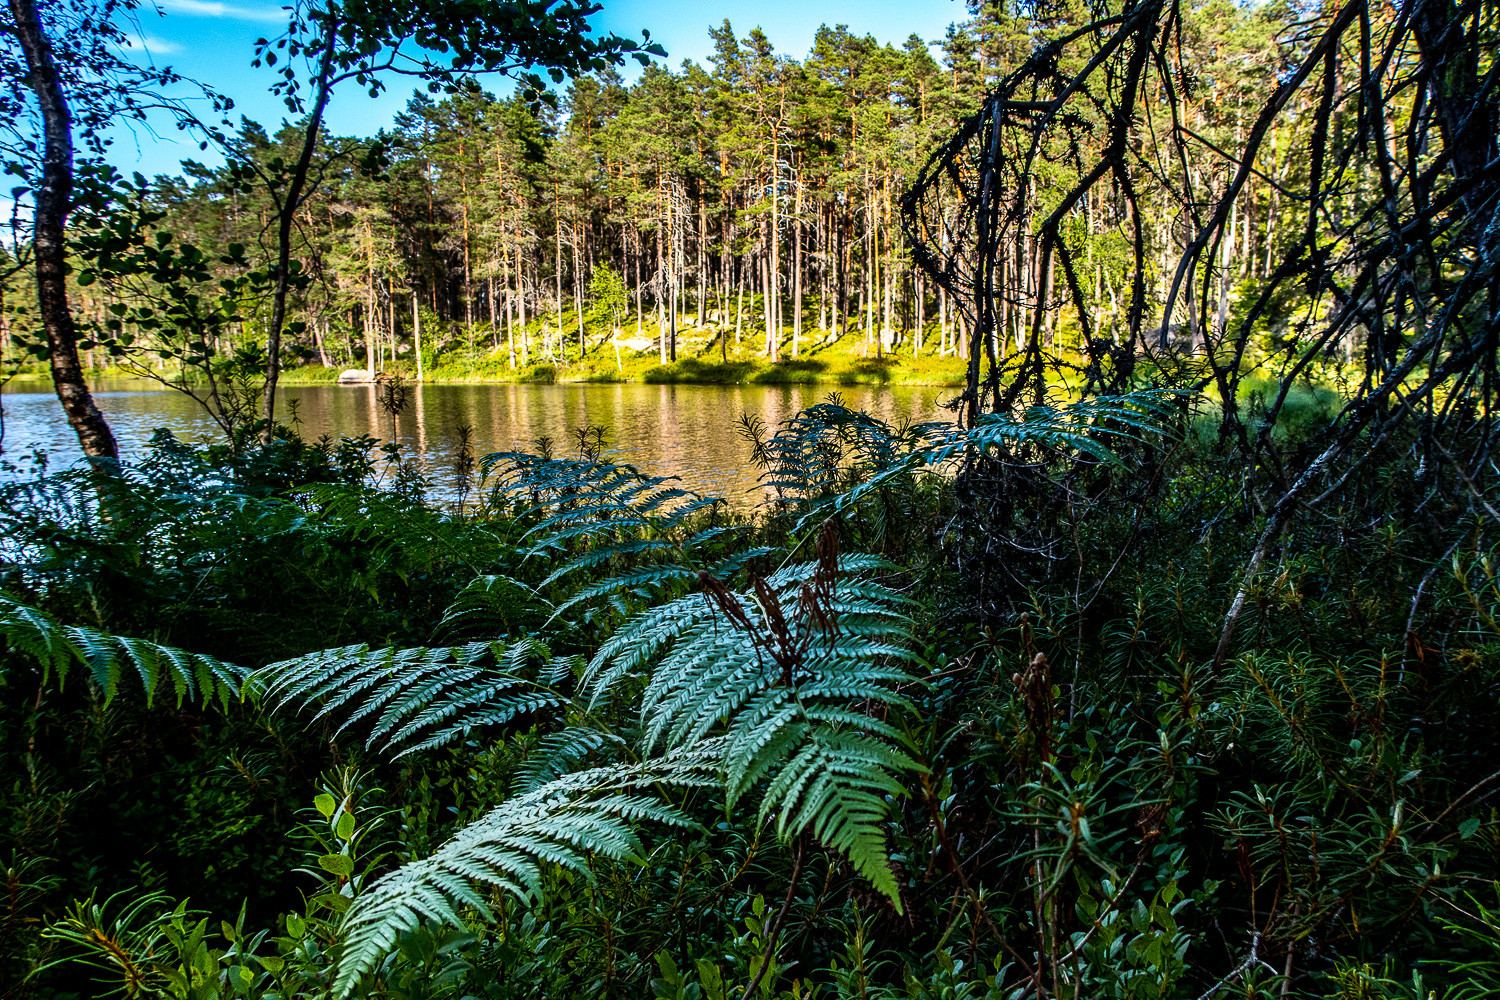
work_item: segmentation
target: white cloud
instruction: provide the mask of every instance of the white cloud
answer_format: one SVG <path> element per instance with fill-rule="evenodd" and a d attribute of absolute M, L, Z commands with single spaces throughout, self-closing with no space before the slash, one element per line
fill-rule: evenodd
<path fill-rule="evenodd" d="M 182 47 L 176 43 L 158 37 L 130 32 L 124 36 L 131 50 L 143 50 L 153 55 L 164 55 L 182 52 Z"/>
<path fill-rule="evenodd" d="M 259 6 L 245 7 L 224 3 L 217 0 L 159 0 L 161 7 L 168 12 L 194 16 L 210 17 L 234 20 L 270 23 L 284 23 L 287 13 L 279 7 Z"/>

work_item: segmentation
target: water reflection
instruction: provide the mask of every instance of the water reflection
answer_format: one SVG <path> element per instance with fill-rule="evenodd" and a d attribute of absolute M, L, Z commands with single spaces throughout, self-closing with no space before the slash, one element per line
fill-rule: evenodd
<path fill-rule="evenodd" d="M 475 384 L 471 385 L 427 385 L 416 390 L 396 426 L 396 437 L 422 460 L 440 489 L 448 483 L 457 427 L 472 425 L 477 454 L 500 450 L 533 450 L 537 438 L 551 436 L 559 456 L 576 449 L 572 431 L 586 425 L 606 425 L 611 460 L 628 462 L 651 474 L 678 474 L 690 488 L 718 493 L 745 503 L 756 474 L 746 466 L 747 448 L 737 431 L 740 414 L 755 414 L 772 427 L 835 391 L 827 386 L 579 384 L 549 385 Z M 154 429 L 162 426 L 193 443 L 219 440 L 216 426 L 192 400 L 144 381 L 101 381 L 95 384 L 97 402 L 113 427 L 126 458 L 139 456 Z M 383 440 L 392 437 L 391 418 L 381 410 L 374 386 L 302 386 L 282 390 L 281 413 L 287 414 L 293 399 L 304 437 L 370 434 Z M 2 457 L 11 460 L 38 448 L 48 451 L 53 468 L 79 459 L 78 445 L 49 386 L 11 383 L 3 394 L 5 431 Z M 853 387 L 837 388 L 846 403 L 888 422 L 937 420 L 948 414 L 937 405 L 955 390 L 930 387 Z"/>

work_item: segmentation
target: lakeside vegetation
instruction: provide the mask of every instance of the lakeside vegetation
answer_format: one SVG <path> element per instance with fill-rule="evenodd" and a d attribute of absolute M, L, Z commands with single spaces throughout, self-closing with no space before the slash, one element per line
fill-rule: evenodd
<path fill-rule="evenodd" d="M 102 482 L 82 470 L 0 488 L 6 559 L 4 743 L 9 902 L 0 940 L 10 995 L 496 997 L 581 996 L 753 997 L 1011 997 L 1042 973 L 1048 996 L 1194 997 L 1232 972 L 1233 996 L 1479 997 L 1499 973 L 1490 894 L 1500 850 L 1492 806 L 1499 600 L 1493 520 L 1462 486 L 1415 492 L 1412 441 L 1390 441 L 1339 487 L 1328 516 L 1294 528 L 1228 651 L 1215 650 L 1254 513 L 1235 499 L 1238 460 L 1184 394 L 1151 389 L 1096 406 L 1030 413 L 963 432 L 950 426 L 900 430 L 828 403 L 746 440 L 773 493 L 752 521 L 716 501 L 596 460 L 602 434 L 581 432 L 569 454 L 460 458 L 440 472 L 458 503 L 434 504 L 415 469 L 388 466 L 369 441 L 198 454 L 163 436 L 143 464 Z M 992 507 L 951 464 L 974 443 L 1007 447 L 1008 507 Z M 1289 455 L 1306 446 L 1320 419 L 1285 421 L 1279 442 Z M 1241 961 L 1284 948 L 1274 968 Z"/>
<path fill-rule="evenodd" d="M 481 346 L 489 333 L 484 324 L 476 328 L 479 342 L 472 351 L 462 342 L 425 357 L 423 380 L 430 383 L 467 382 L 622 382 L 716 384 L 963 385 L 967 363 L 951 352 L 947 357 L 911 356 L 909 351 L 895 350 L 867 358 L 862 344 L 848 346 L 834 335 L 810 330 L 810 342 L 798 358 L 771 362 L 751 346 L 733 344 L 732 332 L 715 330 L 679 337 L 679 360 L 662 364 L 654 350 L 640 351 L 629 344 L 622 345 L 618 359 L 608 342 L 581 362 L 576 357 L 541 360 L 526 368 L 511 368 L 504 351 Z M 286 385 L 331 384 L 346 370 L 313 362 L 286 369 L 281 380 Z M 91 378 L 142 377 L 140 365 L 90 369 Z M 388 364 L 382 372 L 414 380 L 415 364 L 408 357 Z M 12 377 L 33 382 L 49 378 L 44 366 L 32 365 L 19 368 Z M 165 367 L 152 369 L 169 383 L 185 375 L 192 381 L 197 372 Z M 731 343 L 719 343 L 726 332 Z"/>
<path fill-rule="evenodd" d="M 589 2 L 298 0 L 252 54 L 295 120 L 272 134 L 251 122 L 202 121 L 171 72 L 130 58 L 133 0 L 8 0 L 0 29 L 0 156 L 19 185 L 0 282 L 5 378 L 43 361 L 85 460 L 7 464 L 0 501 L 0 998 L 170 1000 L 1226 1000 L 1476 1000 L 1500 994 L 1500 400 L 1500 23 L 1483 3 L 975 3 L 939 46 L 889 46 L 826 27 L 806 60 L 778 58 L 763 33 L 715 29 L 713 68 L 648 66 L 627 85 L 616 67 L 660 48 L 589 31 Z M 610 461 L 606 426 L 486 456 L 463 426 L 437 468 L 371 436 L 304 438 L 278 387 L 361 365 L 380 379 L 358 402 L 397 430 L 416 380 L 447 377 L 703 379 L 960 377 L 950 421 L 879 421 L 831 396 L 776 425 L 724 411 L 762 485 L 753 510 Z M 155 379 L 200 401 L 218 436 L 200 449 L 159 430 L 140 462 L 126 462 L 84 376 L 109 364 Z M 124 178 L 108 162 L 110 130 L 165 114 L 225 160 L 172 178 Z M 334 93 L 415 80 L 428 89 L 375 139 L 329 136 L 322 118 Z M 497 74 L 520 84 L 509 98 L 484 91 Z"/>

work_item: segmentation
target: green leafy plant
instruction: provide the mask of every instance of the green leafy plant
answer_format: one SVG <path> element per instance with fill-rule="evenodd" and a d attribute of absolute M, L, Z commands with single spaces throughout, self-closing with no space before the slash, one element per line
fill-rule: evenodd
<path fill-rule="evenodd" d="M 149 641 L 112 635 L 93 628 L 60 625 L 50 616 L 0 592 L 0 636 L 11 649 L 27 655 L 40 668 L 43 686 L 54 680 L 61 687 L 73 668 L 83 668 L 102 691 L 106 704 L 117 695 L 127 674 L 139 679 L 148 706 L 164 685 L 169 685 L 179 705 L 185 700 L 218 700 L 223 704 L 238 696 L 246 671 L 212 657 Z"/>

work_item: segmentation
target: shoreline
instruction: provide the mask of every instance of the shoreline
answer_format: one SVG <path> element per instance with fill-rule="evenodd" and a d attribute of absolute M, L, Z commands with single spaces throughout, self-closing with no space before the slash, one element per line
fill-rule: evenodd
<path fill-rule="evenodd" d="M 719 379 L 687 378 L 660 379 L 620 378 L 567 378 L 537 379 L 493 377 L 425 377 L 420 384 L 427 385 L 627 385 L 768 386 L 810 386 L 888 388 L 913 387 L 946 388 L 962 388 L 963 381 L 927 379 L 858 380 L 848 379 L 774 379 L 760 378 L 734 381 Z M 288 378 L 284 373 L 277 388 L 338 387 L 356 387 L 377 384 L 377 381 L 342 382 L 335 378 Z M 4 391 L 14 391 L 22 386 L 35 390 L 52 387 L 53 381 L 45 376 L 17 376 L 5 386 Z M 87 372 L 84 377 L 89 380 L 126 380 L 148 382 L 152 380 L 131 373 L 117 371 Z M 414 383 L 415 379 L 402 371 L 402 376 Z"/>
<path fill-rule="evenodd" d="M 604 385 L 615 384 L 740 386 L 749 385 L 812 385 L 838 387 L 962 387 L 962 372 L 954 373 L 911 370 L 911 366 L 898 363 L 871 365 L 869 370 L 811 371 L 789 358 L 792 368 L 785 362 L 774 365 L 749 365 L 742 363 L 709 366 L 679 362 L 641 372 L 621 373 L 559 370 L 546 365 L 513 372 L 427 372 L 421 384 L 444 385 L 526 384 L 535 385 Z M 344 368 L 310 366 L 283 370 L 278 387 L 349 386 L 371 385 L 374 381 L 340 382 L 338 376 Z M 23 386 L 32 390 L 53 385 L 49 373 L 19 373 L 3 387 L 8 392 Z M 118 369 L 96 369 L 85 372 L 86 380 L 150 380 L 138 374 Z M 403 364 L 388 372 L 415 382 L 415 373 Z"/>

